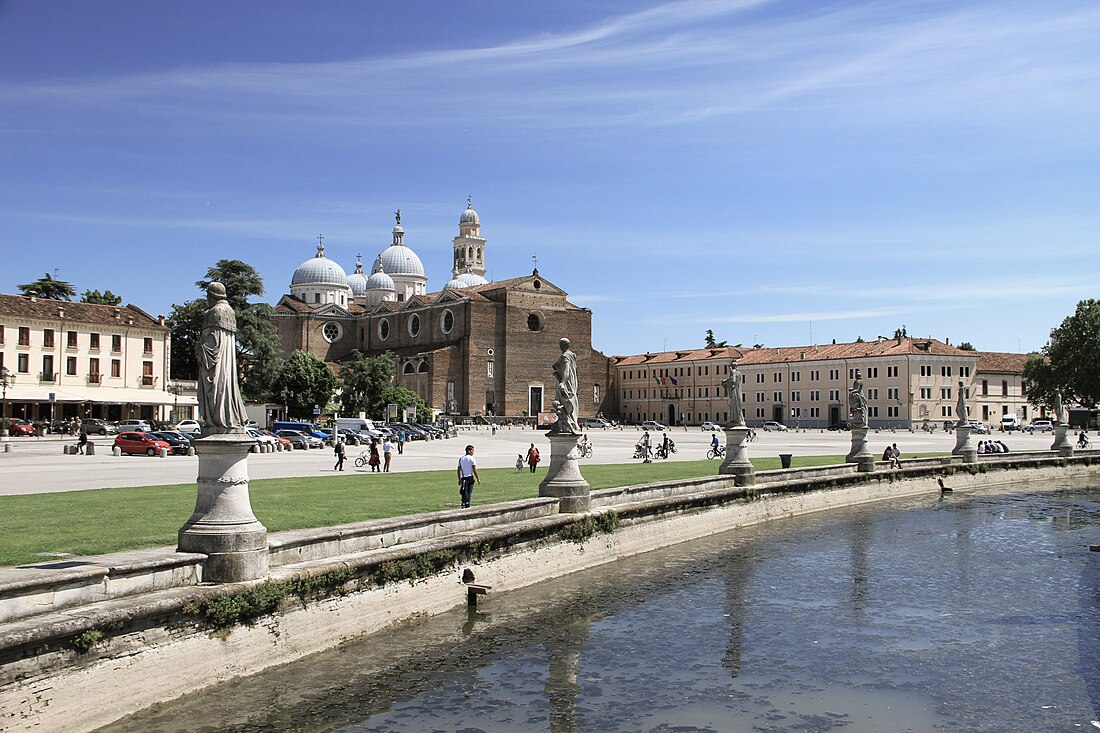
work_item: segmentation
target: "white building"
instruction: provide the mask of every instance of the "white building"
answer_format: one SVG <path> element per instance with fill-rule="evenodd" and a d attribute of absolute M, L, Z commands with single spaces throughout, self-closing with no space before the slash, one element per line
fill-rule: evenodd
<path fill-rule="evenodd" d="M 181 417 L 191 416 L 196 405 L 193 389 L 169 383 L 170 337 L 163 316 L 155 318 L 134 305 L 110 306 L 0 294 L 0 364 L 15 380 L 6 392 L 7 416 L 35 420 L 94 417 L 109 420 L 136 418 L 169 421 L 174 408 Z"/>

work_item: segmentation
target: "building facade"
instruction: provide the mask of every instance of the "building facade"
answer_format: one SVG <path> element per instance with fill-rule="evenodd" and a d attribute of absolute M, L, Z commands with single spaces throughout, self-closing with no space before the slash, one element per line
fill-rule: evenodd
<path fill-rule="evenodd" d="M 749 426 L 775 421 L 794 426 L 821 428 L 839 425 L 848 419 L 849 393 L 858 371 L 863 382 L 870 427 L 889 428 L 918 427 L 955 419 L 959 385 L 962 381 L 970 418 L 999 425 L 1000 415 L 1014 412 L 1024 421 L 1044 413 L 1028 402 L 1022 391 L 1022 368 L 1027 355 L 987 353 L 961 350 L 931 338 L 900 337 L 875 341 L 794 347 L 745 349 L 732 347 L 653 353 L 613 358 L 620 419 L 630 423 L 653 419 L 668 424 L 699 424 L 706 421 L 724 423 L 729 420 L 727 400 L 722 382 L 735 358 L 742 377 L 742 407 Z"/>
<path fill-rule="evenodd" d="M 192 416 L 196 401 L 191 390 L 180 392 L 179 386 L 169 381 L 170 337 L 163 316 L 155 318 L 134 305 L 110 306 L 44 299 L 33 296 L 0 295 L 0 364 L 16 381 L 6 390 L 7 416 L 33 420 L 55 420 L 90 417 L 112 420 L 135 418 L 165 420 Z"/>
<path fill-rule="evenodd" d="M 376 257 L 369 278 L 358 261 L 354 273 L 340 281 L 339 265 L 327 259 L 320 244 L 316 257 L 301 264 L 294 274 L 290 293 L 281 298 L 273 312 L 284 358 L 296 349 L 312 353 L 336 368 L 356 350 L 370 356 L 390 351 L 397 357 L 397 383 L 419 394 L 428 405 L 456 415 L 532 416 L 550 409 L 556 385 L 551 368 L 559 353 L 559 338 L 568 337 L 578 358 L 582 416 L 615 412 L 611 361 L 591 346 L 591 311 L 569 303 L 567 293 L 535 270 L 529 275 L 493 282 L 486 280 L 486 240 L 480 235 L 480 219 L 470 204 L 460 216 L 459 231 L 446 256 L 453 257 L 452 278 L 438 291 L 428 293 L 422 260 L 405 243 L 399 217 L 391 244 Z M 346 305 L 340 300 L 345 292 L 351 295 Z"/>

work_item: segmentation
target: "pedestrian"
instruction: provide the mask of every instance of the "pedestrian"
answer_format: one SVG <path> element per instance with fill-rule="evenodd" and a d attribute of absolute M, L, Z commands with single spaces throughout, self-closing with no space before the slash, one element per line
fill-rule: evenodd
<path fill-rule="evenodd" d="M 404 430 L 397 430 L 397 447 L 399 455 L 403 455 L 403 449 L 406 437 Z"/>
<path fill-rule="evenodd" d="M 898 448 L 896 443 L 894 443 L 889 451 L 891 451 L 890 458 L 892 468 L 901 468 L 900 460 L 901 451 Z"/>
<path fill-rule="evenodd" d="M 540 461 L 540 455 L 538 450 L 532 442 L 526 456 L 526 461 L 529 467 L 531 473 L 535 473 L 537 466 Z"/>
<path fill-rule="evenodd" d="M 651 463 L 651 439 L 648 431 L 643 431 L 643 434 L 639 444 L 643 459 L 643 463 Z"/>
<path fill-rule="evenodd" d="M 669 450 L 670 440 L 667 433 L 662 433 L 662 438 L 661 457 L 667 459 L 669 456 Z"/>
<path fill-rule="evenodd" d="M 79 437 L 78 446 L 78 452 L 83 455 L 85 452 L 85 447 L 88 443 L 88 435 L 86 429 L 82 426 L 80 430 Z"/>
<path fill-rule="evenodd" d="M 491 426 L 491 435 L 494 436 L 496 435 L 497 427 L 495 423 L 494 422 Z"/>
<path fill-rule="evenodd" d="M 384 440 L 382 447 L 384 459 L 384 465 L 383 472 L 389 472 L 391 464 L 394 446 L 389 437 L 387 436 Z"/>
<path fill-rule="evenodd" d="M 379 443 L 377 438 L 372 438 L 369 449 L 370 452 L 369 463 L 372 472 L 380 472 L 380 466 Z"/>
<path fill-rule="evenodd" d="M 480 486 L 480 479 L 477 470 L 473 444 L 465 447 L 465 453 L 458 461 L 457 473 L 459 480 L 461 504 L 462 508 L 469 508 L 471 504 L 473 487 L 475 482 Z"/>
<path fill-rule="evenodd" d="M 522 453 L 518 453 L 516 463 L 517 472 L 522 473 L 524 465 L 524 457 Z"/>
<path fill-rule="evenodd" d="M 346 451 L 344 438 L 342 436 L 335 442 L 334 451 L 336 458 L 336 463 L 334 467 L 334 471 L 344 471 L 343 465 L 346 457 Z"/>

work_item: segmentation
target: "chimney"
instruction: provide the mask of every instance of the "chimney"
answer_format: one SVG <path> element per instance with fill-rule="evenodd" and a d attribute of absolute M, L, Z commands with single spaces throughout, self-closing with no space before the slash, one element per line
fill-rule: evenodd
<path fill-rule="evenodd" d="M 159 314 L 158 317 L 158 323 L 161 327 L 165 325 L 165 317 L 163 314 Z"/>
<path fill-rule="evenodd" d="M 896 338 L 897 345 L 899 346 L 902 344 L 903 338 L 900 332 L 900 330 Z"/>
<path fill-rule="evenodd" d="M 119 319 L 120 321 L 121 317 L 120 310 L 116 307 L 113 311 L 113 316 L 117 322 Z"/>
<path fill-rule="evenodd" d="M 32 302 L 36 302 L 37 298 L 36 299 L 37 294 L 36 291 L 31 290 L 26 292 L 26 297 Z"/>
<path fill-rule="evenodd" d="M 58 318 L 60 319 L 64 319 L 65 317 L 65 310 L 63 305 L 59 305 L 58 308 Z"/>

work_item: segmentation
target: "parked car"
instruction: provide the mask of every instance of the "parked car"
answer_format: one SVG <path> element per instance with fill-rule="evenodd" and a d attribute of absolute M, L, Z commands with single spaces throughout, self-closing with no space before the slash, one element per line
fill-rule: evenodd
<path fill-rule="evenodd" d="M 193 420 L 184 420 L 175 425 L 175 431 L 188 434 L 193 434 L 197 435 L 201 434 L 201 427 L 197 421 Z"/>
<path fill-rule="evenodd" d="M 1019 430 L 1022 426 L 1016 414 L 1012 413 L 1008 414 L 1002 415 L 1001 422 L 1001 430 L 1006 431 Z"/>
<path fill-rule="evenodd" d="M 369 442 L 369 437 L 362 434 L 358 431 L 350 429 L 338 428 L 337 431 L 338 435 L 342 436 L 348 445 L 359 445 Z"/>
<path fill-rule="evenodd" d="M 642 422 L 640 428 L 646 431 L 657 432 L 667 431 L 669 427 L 656 421 L 648 420 Z"/>
<path fill-rule="evenodd" d="M 846 421 L 841 421 L 836 423 L 835 423 L 828 426 L 828 430 L 833 431 L 843 431 L 850 430 L 850 424 Z"/>
<path fill-rule="evenodd" d="M 980 434 L 989 434 L 990 430 L 985 424 L 979 421 L 970 421 L 970 426 L 973 432 Z"/>
<path fill-rule="evenodd" d="M 945 420 L 943 423 L 943 427 L 944 431 L 950 431 L 955 429 L 956 424 L 954 420 Z"/>
<path fill-rule="evenodd" d="M 431 439 L 446 437 L 444 431 L 440 428 L 434 425 L 416 423 L 415 426 L 427 432 Z"/>
<path fill-rule="evenodd" d="M 111 434 L 116 434 L 120 431 L 117 426 L 109 423 L 101 419 L 93 418 L 87 418 L 82 421 L 83 428 L 90 434 L 97 434 L 104 436 Z"/>
<path fill-rule="evenodd" d="M 185 434 L 171 431 L 153 431 L 146 434 L 151 437 L 162 440 L 168 444 L 170 448 L 170 453 L 175 454 L 186 455 L 191 447 L 191 440 Z"/>
<path fill-rule="evenodd" d="M 300 431 L 292 430 L 281 430 L 276 432 L 277 436 L 290 440 L 294 449 L 323 448 L 323 442 L 318 438 L 312 435 L 308 435 Z"/>
<path fill-rule="evenodd" d="M 24 436 L 35 436 L 35 428 L 31 423 L 25 420 L 12 418 L 9 422 L 9 435 L 15 436 L 19 435 Z"/>
<path fill-rule="evenodd" d="M 786 426 L 776 421 L 767 421 L 762 424 L 761 428 L 766 432 L 776 431 L 780 432 L 784 432 L 788 430 Z"/>
<path fill-rule="evenodd" d="M 701 426 L 701 430 L 705 432 L 709 431 L 711 432 L 718 431 L 722 430 L 721 426 L 716 423 L 707 421 L 709 422 L 703 422 Z"/>
<path fill-rule="evenodd" d="M 147 421 L 138 419 L 129 419 L 125 420 L 121 420 L 116 424 L 120 433 L 124 431 L 142 431 L 147 432 L 152 430 L 152 426 Z"/>
<path fill-rule="evenodd" d="M 122 453 L 129 454 L 145 454 L 151 456 L 156 455 L 160 449 L 171 450 L 169 443 L 146 432 L 128 431 L 121 432 L 115 437 L 113 446 L 119 448 Z"/>
<path fill-rule="evenodd" d="M 258 445 L 275 445 L 279 442 L 275 437 L 264 433 L 252 427 L 248 427 L 247 430 L 250 436 L 254 438 Z"/>
<path fill-rule="evenodd" d="M 1027 426 L 1023 428 L 1024 431 L 1029 433 L 1040 432 L 1053 432 L 1054 426 L 1051 420 L 1047 419 L 1035 419 Z"/>
<path fill-rule="evenodd" d="M 606 429 L 611 427 L 611 425 L 606 419 L 599 417 L 588 417 L 584 419 L 584 429 Z"/>
<path fill-rule="evenodd" d="M 289 439 L 279 436 L 267 429 L 258 431 L 262 434 L 271 437 L 278 445 L 282 446 L 282 450 L 289 450 L 293 449 L 293 444 Z"/>

